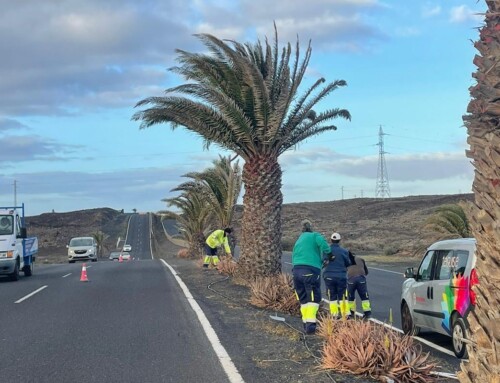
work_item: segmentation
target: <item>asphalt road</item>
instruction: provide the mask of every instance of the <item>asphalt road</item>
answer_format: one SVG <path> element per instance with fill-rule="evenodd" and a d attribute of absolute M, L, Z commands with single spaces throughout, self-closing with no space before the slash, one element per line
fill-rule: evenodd
<path fill-rule="evenodd" d="M 172 275 L 160 261 L 152 260 L 148 242 L 143 235 L 136 236 L 136 231 L 149 236 L 149 216 L 136 214 L 131 217 L 129 242 L 136 260 L 120 263 L 116 261 L 101 261 L 86 264 L 89 282 L 80 282 L 82 263 L 42 266 L 36 268 L 34 276 L 15 282 L 0 278 L 0 382 L 36 382 L 44 383 L 75 382 L 228 382 L 227 377 L 200 323 L 193 314 L 193 310 Z"/>

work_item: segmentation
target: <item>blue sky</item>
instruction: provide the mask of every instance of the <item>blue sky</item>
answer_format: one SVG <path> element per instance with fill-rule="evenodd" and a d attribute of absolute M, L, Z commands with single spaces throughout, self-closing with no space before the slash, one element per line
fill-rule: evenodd
<path fill-rule="evenodd" d="M 158 212 L 166 207 L 160 199 L 172 196 L 170 190 L 183 181 L 182 174 L 205 169 L 220 154 L 229 154 L 214 146 L 204 152 L 200 138 L 182 128 L 173 131 L 166 125 L 140 130 L 139 123 L 131 121 L 135 103 L 183 81 L 166 69 L 175 64 L 175 48 L 199 52 L 202 48 L 193 33 L 210 33 L 220 38 L 251 42 L 273 36 L 273 20 L 277 24 L 280 43 L 295 42 L 298 35 L 304 51 L 308 40 L 312 39 L 313 52 L 305 81 L 345 79 L 349 85 L 336 91 L 317 108 L 341 107 L 351 111 L 353 121 L 336 120 L 338 130 L 314 137 L 282 156 L 284 202 L 327 201 L 343 198 L 375 197 L 378 156 L 378 129 L 382 125 L 391 196 L 470 193 L 474 170 L 465 155 L 467 134 L 462 121 L 469 99 L 468 88 L 474 84 L 472 59 L 476 53 L 471 41 L 476 40 L 486 6 L 481 1 L 442 1 L 317 0 L 308 2 L 294 0 L 208 0 L 151 0 L 139 2 L 130 0 L 48 0 L 0 1 L 3 7 L 0 16 L 0 145 L 0 206 L 14 203 L 14 180 L 17 186 L 17 201 L 25 203 L 28 216 L 51 211 L 61 212 L 99 207 Z"/>

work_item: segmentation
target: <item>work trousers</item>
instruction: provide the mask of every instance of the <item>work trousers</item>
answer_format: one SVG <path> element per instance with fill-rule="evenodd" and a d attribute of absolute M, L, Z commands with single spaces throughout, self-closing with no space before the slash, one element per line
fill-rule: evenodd
<path fill-rule="evenodd" d="M 321 301 L 321 292 L 320 269 L 310 266 L 295 266 L 292 271 L 294 287 L 297 298 L 300 302 L 302 318 L 303 324 L 316 323 L 316 316 L 319 308 L 319 304 Z"/>
<path fill-rule="evenodd" d="M 349 307 L 352 312 L 356 311 L 355 293 L 357 291 L 362 303 L 362 309 L 365 314 L 371 314 L 371 309 L 366 280 L 366 276 L 356 276 L 348 279 L 347 284 L 347 288 L 349 304 Z"/>
<path fill-rule="evenodd" d="M 336 318 L 339 314 L 343 317 L 347 315 L 349 310 L 347 302 L 346 292 L 347 284 L 347 278 L 343 276 L 337 276 L 330 274 L 324 275 L 324 279 L 327 291 L 328 299 L 330 303 L 330 313 Z"/>
<path fill-rule="evenodd" d="M 211 264 L 215 265 L 216 267 L 219 262 L 219 258 L 217 255 L 217 248 L 213 248 L 211 247 L 207 244 L 205 244 L 205 252 L 206 254 L 204 258 L 204 262 L 203 267 L 207 267 Z"/>

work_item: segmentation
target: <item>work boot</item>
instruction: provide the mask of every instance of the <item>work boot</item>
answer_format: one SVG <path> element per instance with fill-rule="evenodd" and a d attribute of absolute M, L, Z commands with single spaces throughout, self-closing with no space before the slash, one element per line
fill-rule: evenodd
<path fill-rule="evenodd" d="M 311 335 L 315 333 L 316 329 L 316 323 L 312 322 L 306 322 L 305 325 L 305 333 Z"/>
<path fill-rule="evenodd" d="M 371 311 L 366 311 L 368 312 L 365 312 L 362 318 L 363 320 L 367 320 L 371 318 Z"/>

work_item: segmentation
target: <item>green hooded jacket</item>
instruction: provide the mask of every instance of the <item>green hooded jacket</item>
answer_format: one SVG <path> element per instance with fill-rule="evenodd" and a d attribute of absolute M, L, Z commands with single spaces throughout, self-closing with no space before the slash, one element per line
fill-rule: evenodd
<path fill-rule="evenodd" d="M 292 254 L 292 262 L 293 266 L 303 265 L 315 267 L 321 270 L 323 258 L 323 253 L 330 254 L 331 250 L 329 245 L 323 236 L 317 232 L 303 232 L 299 237 L 294 246 Z"/>

